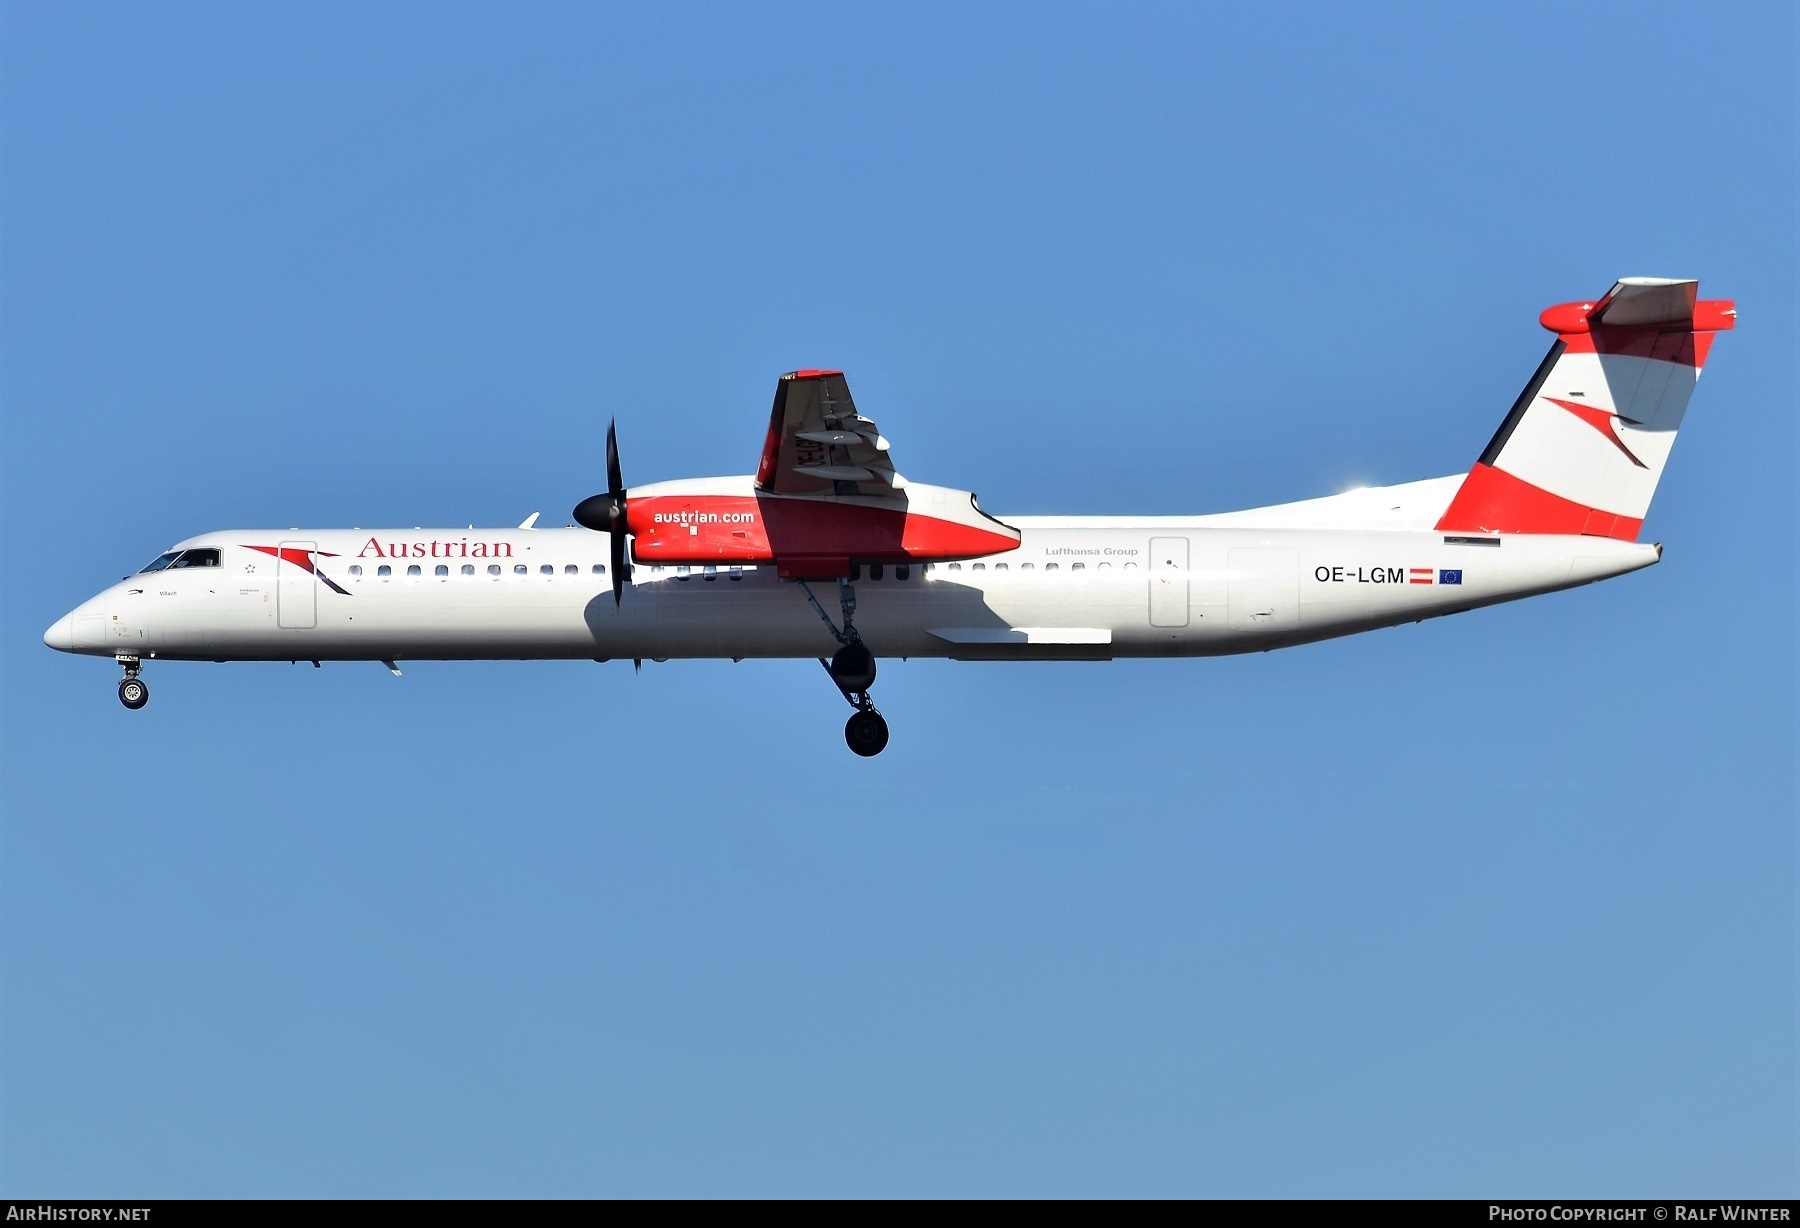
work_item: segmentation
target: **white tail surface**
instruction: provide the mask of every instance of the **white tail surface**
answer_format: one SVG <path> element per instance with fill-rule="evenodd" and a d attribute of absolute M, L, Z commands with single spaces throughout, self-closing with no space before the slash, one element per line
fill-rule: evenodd
<path fill-rule="evenodd" d="M 1600 301 L 1554 305 L 1539 319 L 1558 339 L 1452 500 L 1437 527 L 1451 532 L 1587 534 L 1635 541 L 1715 333 L 1735 326 L 1735 307 L 1730 301 L 1698 301 L 1696 280 L 1622 279 Z"/>

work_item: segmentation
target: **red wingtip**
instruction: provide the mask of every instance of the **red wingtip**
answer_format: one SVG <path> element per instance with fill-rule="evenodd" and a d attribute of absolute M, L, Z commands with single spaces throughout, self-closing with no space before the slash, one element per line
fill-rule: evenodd
<path fill-rule="evenodd" d="M 786 374 L 781 378 L 788 379 L 813 379 L 841 375 L 842 371 L 821 369 L 801 369 Z"/>

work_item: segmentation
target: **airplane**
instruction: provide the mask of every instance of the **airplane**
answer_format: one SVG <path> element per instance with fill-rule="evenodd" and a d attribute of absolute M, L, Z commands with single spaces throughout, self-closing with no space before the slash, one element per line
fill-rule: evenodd
<path fill-rule="evenodd" d="M 513 529 L 256 529 L 213 532 L 183 541 L 55 621 L 43 639 L 60 652 L 111 657 L 124 669 L 118 697 L 132 711 L 148 703 L 144 661 L 372 661 L 400 675 L 400 660 L 817 658 L 852 709 L 844 739 L 858 756 L 878 755 L 890 733 L 871 696 L 879 658 L 933 657 L 980 661 L 1202 656 L 1265 651 L 1441 616 L 1621 576 L 1659 561 L 1663 546 L 1635 540 L 1715 333 L 1735 327 L 1734 303 L 1699 299 L 1696 279 L 1624 278 L 1597 300 L 1556 304 L 1539 317 L 1556 340 L 1468 473 L 1235 512 L 1169 517 L 989 516 L 971 492 L 904 480 L 876 423 L 858 410 L 842 372 L 807 368 L 780 376 L 760 462 L 753 475 L 624 485 L 614 422 L 606 436 L 607 489 L 577 504 L 570 528 L 537 528 L 537 513 Z"/>

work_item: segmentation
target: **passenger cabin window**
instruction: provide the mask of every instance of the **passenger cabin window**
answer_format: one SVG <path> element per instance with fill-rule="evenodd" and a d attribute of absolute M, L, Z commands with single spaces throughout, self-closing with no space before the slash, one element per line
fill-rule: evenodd
<path fill-rule="evenodd" d="M 909 579 L 910 573 L 909 565 L 902 564 L 895 567 L 895 579 L 902 581 Z"/>
<path fill-rule="evenodd" d="M 407 572 L 408 576 L 416 577 L 422 575 L 422 570 L 420 565 L 408 565 Z"/>
<path fill-rule="evenodd" d="M 391 576 L 391 566 L 383 564 L 379 566 L 377 570 L 377 575 L 384 578 Z"/>
<path fill-rule="evenodd" d="M 884 576 L 884 568 L 882 564 L 872 564 L 869 569 L 869 576 L 872 581 L 881 581 Z"/>
<path fill-rule="evenodd" d="M 601 564 L 594 564 L 591 569 L 591 574 L 598 576 L 604 575 L 607 572 L 605 566 Z"/>
<path fill-rule="evenodd" d="M 962 564 L 957 562 L 948 563 L 948 569 L 952 571 L 958 571 L 962 570 Z"/>
<path fill-rule="evenodd" d="M 579 574 L 579 569 L 577 565 L 569 564 L 564 567 L 564 574 L 568 576 L 574 576 Z"/>
<path fill-rule="evenodd" d="M 1021 564 L 1021 570 L 1031 570 L 1035 569 L 1035 564 L 1031 562 L 1025 562 Z"/>
<path fill-rule="evenodd" d="M 363 573 L 363 567 L 359 564 L 354 564 L 349 567 L 349 574 L 354 577 L 360 577 Z"/>
<path fill-rule="evenodd" d="M 528 573 L 528 567 L 523 564 L 516 564 L 513 569 L 515 575 L 523 576 Z"/>
<path fill-rule="evenodd" d="M 555 566 L 546 564 L 540 566 L 539 570 L 541 575 L 547 576 L 551 576 L 555 574 Z"/>
<path fill-rule="evenodd" d="M 437 577 L 447 577 L 449 574 L 448 566 L 440 564 L 434 568 L 434 575 Z"/>
<path fill-rule="evenodd" d="M 971 570 L 978 571 L 986 570 L 987 566 L 985 563 L 979 562 L 971 564 Z"/>
<path fill-rule="evenodd" d="M 474 576 L 476 571 L 474 564 L 463 564 L 460 569 L 461 574 L 465 576 Z"/>
<path fill-rule="evenodd" d="M 1086 565 L 1081 562 L 1075 562 L 1071 564 L 1071 570 L 1074 571 L 1084 570 Z"/>
<path fill-rule="evenodd" d="M 994 565 L 994 569 L 997 571 L 1004 571 L 1009 570 L 1009 564 L 1004 562 L 999 562 Z"/>
<path fill-rule="evenodd" d="M 1059 564 L 1054 562 L 1050 562 L 1045 565 L 1045 571 L 1059 570 Z M 1028 563 L 1026 566 L 1030 566 Z"/>
<path fill-rule="evenodd" d="M 496 564 L 490 564 L 487 569 L 489 576 L 497 577 L 501 575 L 502 569 L 500 565 Z"/>
<path fill-rule="evenodd" d="M 1107 562 L 1100 562 L 1097 566 L 1097 570 L 1111 570 L 1111 564 Z"/>

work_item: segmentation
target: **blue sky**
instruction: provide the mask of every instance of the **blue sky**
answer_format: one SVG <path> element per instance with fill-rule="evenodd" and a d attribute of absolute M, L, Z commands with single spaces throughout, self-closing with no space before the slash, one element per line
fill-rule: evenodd
<path fill-rule="evenodd" d="M 53 5 L 0 8 L 0 477 L 11 550 L 0 606 L 0 1190 L 9 1195 L 1796 1195 L 1795 14 L 1789 6 L 1585 5 Z M 53 655 L 38 639 L 53 618 L 181 537 L 226 526 L 555 522 L 602 484 L 601 436 L 616 414 L 631 482 L 750 470 L 778 372 L 841 366 L 911 478 L 974 489 L 993 513 L 1167 514 L 1230 509 L 1466 469 L 1544 352 L 1541 307 L 1602 292 L 1618 275 L 1696 276 L 1743 314 L 1710 363 L 1644 532 L 1668 551 L 1651 571 L 1519 605 L 1247 659 L 1022 666 L 894 662 L 878 688 L 894 742 L 866 763 L 841 746 L 842 702 L 810 663 L 514 664 L 152 666 L 149 709 L 121 709 L 111 663 Z"/>

